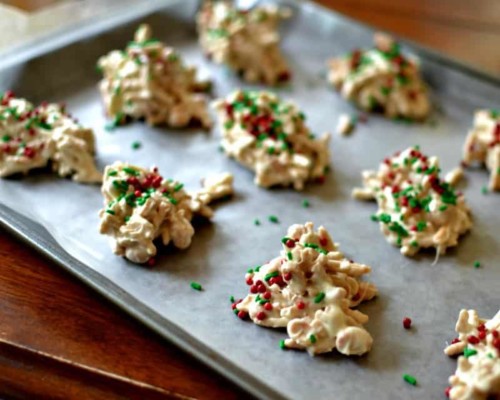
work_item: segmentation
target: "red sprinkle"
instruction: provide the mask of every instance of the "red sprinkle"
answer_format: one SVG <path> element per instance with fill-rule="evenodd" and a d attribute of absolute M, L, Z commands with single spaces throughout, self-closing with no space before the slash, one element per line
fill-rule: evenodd
<path fill-rule="evenodd" d="M 284 278 L 287 282 L 288 281 L 292 279 L 292 274 L 291 272 L 287 272 L 284 276 Z"/>
<path fill-rule="evenodd" d="M 288 239 L 285 244 L 286 246 L 286 247 L 290 248 L 294 248 L 295 246 L 295 242 L 293 240 L 289 239 Z"/>
<path fill-rule="evenodd" d="M 270 311 L 273 309 L 273 308 L 271 303 L 265 303 L 264 306 L 265 310 Z"/>
<path fill-rule="evenodd" d="M 451 388 L 449 385 L 444 391 L 445 396 L 448 398 L 450 397 L 450 394 Z"/>
<path fill-rule="evenodd" d="M 498 338 L 499 336 L 499 332 L 497 330 L 493 330 L 492 332 L 491 330 L 491 333 L 494 338 Z"/>
<path fill-rule="evenodd" d="M 271 297 L 271 293 L 266 291 L 263 295 L 262 297 L 267 300 L 269 300 Z"/>
<path fill-rule="evenodd" d="M 134 196 L 137 197 L 141 197 L 142 194 L 141 191 L 137 190 L 134 192 Z"/>
<path fill-rule="evenodd" d="M 154 266 L 156 263 L 156 259 L 153 257 L 151 257 L 147 262 L 148 266 Z"/>
<path fill-rule="evenodd" d="M 495 338 L 492 342 L 493 346 L 498 350 L 500 351 L 500 338 Z"/>
<path fill-rule="evenodd" d="M 247 312 L 242 310 L 240 310 L 237 315 L 240 319 L 245 319 L 247 316 Z"/>
<path fill-rule="evenodd" d="M 256 318 L 259 320 L 264 320 L 266 317 L 266 313 L 262 311 L 261 311 L 257 313 Z"/>
<path fill-rule="evenodd" d="M 484 340 L 486 337 L 486 331 L 482 330 L 484 331 L 479 331 L 478 336 L 478 337 L 480 340 Z"/>
<path fill-rule="evenodd" d="M 451 342 L 451 344 L 455 344 L 461 341 L 460 340 L 459 338 L 454 338 Z"/>
<path fill-rule="evenodd" d="M 485 331 L 486 329 L 485 325 L 484 324 L 480 324 L 477 328 L 478 331 Z"/>
<path fill-rule="evenodd" d="M 253 285 L 253 279 L 249 277 L 249 278 L 246 279 L 246 284 L 249 285 Z"/>
<path fill-rule="evenodd" d="M 470 335 L 467 339 L 468 343 L 472 344 L 475 345 L 473 344 L 478 344 L 480 340 L 479 339 L 479 338 L 473 335 Z"/>
<path fill-rule="evenodd" d="M 256 285 L 252 285 L 250 288 L 250 292 L 253 294 L 255 294 L 259 292 L 259 287 Z"/>
<path fill-rule="evenodd" d="M 300 301 L 298 303 L 297 301 L 297 305 L 296 303 L 298 309 L 303 310 L 305 307 L 306 306 L 304 302 Z"/>
<path fill-rule="evenodd" d="M 266 291 L 266 287 L 264 285 L 260 285 L 259 287 L 258 285 L 258 292 L 261 293 L 265 293 Z"/>
<path fill-rule="evenodd" d="M 410 318 L 406 317 L 403 320 L 403 325 L 405 329 L 409 329 L 411 328 L 412 320 Z"/>
<path fill-rule="evenodd" d="M 328 242 L 327 238 L 322 237 L 319 241 L 320 241 L 320 245 L 324 247 L 325 246 L 326 246 Z"/>

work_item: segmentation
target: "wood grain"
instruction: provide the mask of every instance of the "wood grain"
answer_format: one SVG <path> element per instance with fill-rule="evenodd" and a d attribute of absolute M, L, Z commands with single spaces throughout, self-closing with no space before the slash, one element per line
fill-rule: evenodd
<path fill-rule="evenodd" d="M 119 396 L 128 385 L 132 394 L 139 389 L 134 385 L 108 378 L 106 374 L 116 375 L 149 385 L 156 398 L 168 398 L 173 395 L 209 399 L 236 399 L 248 397 L 233 385 L 133 320 L 93 291 L 76 280 L 4 231 L 0 231 L 0 396 L 18 393 L 21 398 L 50 398 L 59 386 L 68 393 L 63 398 L 100 398 L 113 399 L 109 393 Z M 93 397 L 95 393 L 101 393 L 103 382 L 108 382 L 107 397 Z M 23 347 L 35 352 L 21 357 L 16 361 L 16 355 L 23 355 Z M 4 343 L 10 343 L 19 347 L 10 348 Z M 48 355 L 35 357 L 37 351 Z M 88 368 L 85 372 L 74 363 Z M 68 375 L 62 374 L 72 365 Z M 39 385 L 33 383 L 42 378 Z"/>
<path fill-rule="evenodd" d="M 398 1 L 376 0 L 318 0 L 317 2 L 329 7 L 339 12 L 381 29 L 386 30 L 444 53 L 474 67 L 497 75 L 500 74 L 500 48 L 498 44 L 500 40 L 500 8 L 497 0 L 477 0 L 473 1 L 465 0 L 410 0 Z"/>
<path fill-rule="evenodd" d="M 0 231 L 0 397 L 22 399 L 155 399 L 160 398 L 243 399 L 249 397 L 233 385 L 133 320 L 107 301 L 4 231 Z M 500 73 L 500 8 L 497 0 L 409 0 L 392 2 L 385 0 L 320 0 L 319 2 L 347 15 L 411 39 L 494 73 Z M 10 4 L 18 5 L 30 10 L 52 0 L 9 0 Z"/>

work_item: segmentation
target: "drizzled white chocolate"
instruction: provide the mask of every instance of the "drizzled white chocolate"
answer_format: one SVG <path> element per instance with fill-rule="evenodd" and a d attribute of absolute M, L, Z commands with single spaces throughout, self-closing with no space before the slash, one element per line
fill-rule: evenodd
<path fill-rule="evenodd" d="M 491 320 L 479 318 L 476 311 L 462 309 L 460 313 L 455 329 L 459 336 L 443 351 L 449 356 L 458 356 L 457 371 L 449 379 L 450 386 L 448 390 L 450 400 L 487 400 L 500 398 L 500 309 Z"/>
<path fill-rule="evenodd" d="M 256 173 L 254 181 L 257 185 L 268 188 L 276 185 L 287 186 L 291 185 L 297 190 L 301 190 L 307 181 L 324 179 L 329 163 L 329 150 L 328 146 L 330 135 L 326 134 L 316 140 L 305 124 L 305 117 L 293 103 L 285 102 L 272 93 L 267 92 L 247 91 L 238 90 L 229 95 L 226 99 L 215 102 L 222 133 L 222 147 L 225 153 Z"/>
<path fill-rule="evenodd" d="M 234 7 L 231 1 L 205 1 L 197 17 L 197 21 L 200 44 L 210 59 L 219 64 L 224 64 L 241 74 L 245 80 L 252 82 L 261 81 L 270 85 L 289 80 L 291 74 L 279 47 L 280 37 L 277 29 L 281 19 L 289 17 L 290 13 L 289 9 L 281 9 L 271 5 L 253 8 L 249 10 L 239 10 Z"/>
<path fill-rule="evenodd" d="M 123 256 L 135 263 L 153 262 L 157 249 L 153 241 L 159 237 L 165 246 L 171 243 L 179 249 L 186 249 L 191 243 L 194 231 L 191 221 L 195 213 L 207 218 L 212 217 L 213 211 L 207 204 L 232 193 L 232 175 L 226 174 L 207 181 L 211 182 L 210 186 L 205 185 L 201 192 L 190 195 L 183 188 L 183 184 L 176 181 L 163 179 L 156 169 L 149 170 L 116 161 L 113 165 L 106 167 L 102 190 L 106 207 L 99 212 L 101 220 L 100 233 L 111 236 L 114 254 Z"/>
<path fill-rule="evenodd" d="M 92 130 L 83 127 L 65 111 L 64 106 L 44 103 L 36 108 L 29 102 L 24 99 L 15 98 L 11 92 L 7 92 L 1 97 L 0 106 L 0 130 L 1 134 L 0 155 L 0 177 L 4 177 L 18 173 L 26 174 L 33 169 L 44 167 L 51 163 L 52 169 L 61 177 L 71 176 L 77 182 L 89 183 L 100 182 L 102 178 L 101 174 L 96 168 L 94 161 L 94 136 Z"/>
<path fill-rule="evenodd" d="M 344 98 L 355 103 L 364 110 L 381 112 L 390 118 L 423 119 L 428 116 L 431 108 L 427 88 L 421 77 L 420 68 L 417 60 L 403 55 L 398 44 L 389 36 L 382 34 L 376 34 L 374 38 L 375 48 L 368 50 L 356 50 L 346 56 L 330 60 L 328 78 L 329 82 L 339 90 Z"/>
<path fill-rule="evenodd" d="M 463 150 L 463 160 L 466 164 L 477 162 L 485 164 L 490 172 L 489 189 L 493 191 L 500 191 L 500 112 L 495 110 L 480 110 L 475 113 L 473 129 L 472 127 L 466 139 Z"/>
<path fill-rule="evenodd" d="M 440 167 L 437 157 L 426 157 L 416 146 L 397 153 L 392 158 L 387 158 L 381 163 L 378 171 L 362 171 L 363 187 L 353 190 L 353 197 L 364 200 L 376 200 L 379 208 L 377 214 L 371 217 L 374 221 L 379 221 L 381 230 L 391 244 L 399 246 L 402 254 L 409 256 L 413 255 L 423 248 L 435 247 L 438 254 L 444 254 L 447 248 L 457 245 L 459 236 L 471 229 L 472 223 L 470 211 L 463 195 L 455 192 L 452 186 L 439 178 Z"/>
<path fill-rule="evenodd" d="M 146 122 L 151 125 L 165 124 L 174 127 L 184 127 L 191 123 L 199 123 L 204 127 L 211 127 L 211 122 L 207 107 L 205 97 L 197 92 L 205 91 L 209 86 L 207 82 L 200 82 L 196 80 L 196 68 L 184 66 L 179 54 L 175 50 L 156 39 L 151 39 L 151 28 L 147 25 L 141 25 L 135 33 L 134 41 L 129 43 L 124 51 L 115 50 L 98 60 L 98 67 L 102 72 L 104 76 L 99 85 L 107 114 L 113 119 L 113 123 L 117 125 L 125 122 L 127 117 L 134 119 L 145 118 Z"/>
<path fill-rule="evenodd" d="M 371 335 L 363 328 L 369 317 L 353 308 L 362 302 L 373 298 L 377 293 L 376 286 L 359 279 L 372 270 L 369 266 L 356 263 L 345 258 L 326 230 L 321 226 L 316 232 L 312 223 L 308 222 L 304 225 L 292 225 L 282 240 L 283 247 L 280 256 L 259 267 L 249 270 L 246 276 L 246 281 L 250 286 L 250 294 L 243 299 L 234 303 L 233 307 L 240 318 L 250 317 L 255 324 L 275 328 L 286 327 L 289 337 L 283 342 L 284 347 L 306 350 L 312 355 L 328 352 L 336 348 L 341 353 L 347 355 L 361 355 L 370 350 L 372 343 Z"/>

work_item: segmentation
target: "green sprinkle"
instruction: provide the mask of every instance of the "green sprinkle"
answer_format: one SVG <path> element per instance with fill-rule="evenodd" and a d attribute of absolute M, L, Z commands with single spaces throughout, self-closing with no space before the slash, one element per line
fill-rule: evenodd
<path fill-rule="evenodd" d="M 287 257 L 289 261 L 292 261 L 293 259 L 292 253 L 289 251 L 287 253 Z"/>
<path fill-rule="evenodd" d="M 261 225 L 261 223 L 259 219 L 254 219 L 254 225 L 259 226 Z"/>
<path fill-rule="evenodd" d="M 466 346 L 463 353 L 464 357 L 469 358 L 469 357 L 477 354 L 477 351 L 475 349 L 471 349 Z"/>
<path fill-rule="evenodd" d="M 175 198 L 171 197 L 168 197 L 168 200 L 172 203 L 170 204 L 177 205 L 178 203 L 178 202 Z"/>
<path fill-rule="evenodd" d="M 283 338 L 281 341 L 280 339 L 279 345 L 281 349 L 286 349 L 285 341 Z"/>
<path fill-rule="evenodd" d="M 488 194 L 488 188 L 485 186 L 483 186 L 481 190 L 482 194 L 484 195 Z"/>
<path fill-rule="evenodd" d="M 268 220 L 273 223 L 279 223 L 279 221 L 278 217 L 274 216 L 276 215 L 272 215 L 268 217 Z"/>
<path fill-rule="evenodd" d="M 6 134 L 2 136 L 2 141 L 5 142 L 9 142 L 11 139 L 10 135 L 9 135 Z"/>
<path fill-rule="evenodd" d="M 306 243 L 305 242 L 304 247 L 309 248 L 315 249 L 315 250 L 319 249 L 319 245 L 311 243 Z"/>
<path fill-rule="evenodd" d="M 488 353 L 487 356 L 488 358 L 493 359 L 494 357 L 492 353 Z"/>
<path fill-rule="evenodd" d="M 139 172 L 133 168 L 128 167 L 124 167 L 123 170 L 125 172 L 130 175 L 137 176 L 139 175 Z"/>
<path fill-rule="evenodd" d="M 124 220 L 126 223 L 130 220 L 130 216 L 126 216 L 125 218 L 124 216 Z"/>
<path fill-rule="evenodd" d="M 117 171 L 113 170 L 109 172 L 108 175 L 109 176 L 115 176 L 119 173 Z"/>
<path fill-rule="evenodd" d="M 424 221 L 419 221 L 417 224 L 417 230 L 420 232 L 424 231 L 427 225 L 428 224 Z"/>
<path fill-rule="evenodd" d="M 107 213 L 111 215 L 115 215 L 115 211 L 108 209 L 107 208 L 106 213 Z"/>
<path fill-rule="evenodd" d="M 439 207 L 439 211 L 443 212 L 447 210 L 448 207 L 446 205 L 442 205 Z"/>
<path fill-rule="evenodd" d="M 479 261 L 475 261 L 474 264 L 474 268 L 479 268 L 481 265 Z"/>
<path fill-rule="evenodd" d="M 275 148 L 271 146 L 271 148 L 270 146 L 267 150 L 267 152 L 269 155 L 273 155 L 275 152 Z"/>
<path fill-rule="evenodd" d="M 414 247 L 418 247 L 419 245 L 417 241 L 415 240 L 414 240 L 410 242 L 410 245 Z"/>
<path fill-rule="evenodd" d="M 234 304 L 235 300 L 234 296 L 230 296 L 230 297 L 229 299 L 232 304 L 233 302 Z"/>
<path fill-rule="evenodd" d="M 137 149 L 141 148 L 142 145 L 141 142 L 137 141 L 133 141 L 131 146 L 133 150 L 137 150 Z"/>
<path fill-rule="evenodd" d="M 316 343 L 317 340 L 315 335 L 313 334 L 311 334 L 309 338 L 311 343 L 313 344 Z"/>
<path fill-rule="evenodd" d="M 404 374 L 403 377 L 404 381 L 405 381 L 410 384 L 414 386 L 418 385 L 417 384 L 417 381 L 415 377 L 411 375 L 407 374 Z"/>
<path fill-rule="evenodd" d="M 383 213 L 379 215 L 379 220 L 384 223 L 387 223 L 391 222 L 391 216 L 389 214 Z"/>
<path fill-rule="evenodd" d="M 266 274 L 264 279 L 265 281 L 269 281 L 271 278 L 276 277 L 280 274 L 279 273 L 278 271 L 276 271 Z"/>
<path fill-rule="evenodd" d="M 255 266 L 255 272 L 259 272 L 261 268 L 261 266 L 257 266 L 256 268 Z"/>
<path fill-rule="evenodd" d="M 378 219 L 377 215 L 373 214 L 374 215 L 370 215 L 372 216 L 370 217 L 372 221 L 377 222 L 378 220 Z"/>
<path fill-rule="evenodd" d="M 247 270 L 247 273 L 251 274 L 255 271 L 251 268 Z"/>
<path fill-rule="evenodd" d="M 177 192 L 181 190 L 184 186 L 184 184 L 180 183 L 179 183 L 174 187 L 174 191 Z"/>
<path fill-rule="evenodd" d="M 234 125 L 234 121 L 226 121 L 224 124 L 224 128 L 227 129 L 231 129 Z"/>
<path fill-rule="evenodd" d="M 320 292 L 319 294 L 315 296 L 314 301 L 314 303 L 318 304 L 319 303 L 325 298 L 325 294 L 324 292 Z"/>
<path fill-rule="evenodd" d="M 310 206 L 310 202 L 306 199 L 305 198 L 302 202 L 302 207 L 307 208 L 311 207 Z"/>
<path fill-rule="evenodd" d="M 196 282 L 191 282 L 190 284 L 191 288 L 192 288 L 198 291 L 202 291 L 202 285 Z"/>

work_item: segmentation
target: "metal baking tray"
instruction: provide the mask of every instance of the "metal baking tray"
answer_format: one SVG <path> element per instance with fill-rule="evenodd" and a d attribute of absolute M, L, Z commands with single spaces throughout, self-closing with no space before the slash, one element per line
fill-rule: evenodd
<path fill-rule="evenodd" d="M 476 308 L 483 317 L 493 316 L 499 306 L 499 231 L 498 194 L 483 195 L 480 188 L 487 184 L 488 173 L 480 169 L 470 170 L 462 187 L 474 214 L 474 229 L 462 238 L 460 245 L 431 266 L 435 256 L 431 251 L 412 259 L 401 256 L 397 248 L 388 245 L 369 216 L 377 209 L 374 203 L 357 202 L 350 198 L 351 189 L 360 184 L 360 171 L 376 167 L 381 159 L 399 149 L 419 143 L 423 151 L 440 157 L 444 172 L 457 165 L 461 158 L 461 147 L 476 108 L 500 105 L 500 81 L 411 45 L 404 46 L 421 55 L 425 76 L 431 87 L 436 107 L 435 124 L 401 124 L 373 115 L 347 139 L 334 135 L 331 143 L 332 169 L 324 185 L 310 184 L 302 194 L 288 189 L 266 190 L 253 186 L 251 173 L 217 151 L 220 133 L 148 127 L 139 121 L 108 133 L 103 129 L 106 122 L 96 85 L 99 78 L 94 65 L 99 56 L 126 45 L 139 21 L 152 24 L 155 36 L 178 48 L 188 63 L 200 66 L 200 75 L 213 77 L 216 96 L 222 96 L 238 87 L 262 87 L 246 85 L 223 67 L 213 65 L 203 57 L 196 40 L 193 18 L 198 1 L 187 1 L 156 10 L 134 22 L 125 18 L 122 24 L 101 24 L 101 32 L 82 28 L 72 35 L 81 41 L 13 62 L 0 71 L 0 89 L 10 89 L 34 102 L 45 100 L 66 102 L 70 111 L 84 124 L 96 130 L 99 167 L 119 159 L 147 166 L 157 164 L 163 174 L 183 181 L 189 189 L 197 188 L 200 177 L 227 169 L 235 175 L 236 195 L 232 201 L 219 205 L 212 223 L 199 223 L 192 247 L 184 251 L 163 249 L 154 268 L 134 265 L 112 254 L 105 237 L 98 234 L 98 211 L 103 204 L 98 186 L 81 185 L 43 173 L 0 181 L 0 220 L 3 225 L 154 330 L 259 398 L 414 399 L 440 398 L 456 363 L 442 353 L 446 340 L 454 337 L 453 329 L 460 308 Z M 302 352 L 280 350 L 279 342 L 287 333 L 242 322 L 231 313 L 229 296 L 242 297 L 249 290 L 244 281 L 245 271 L 278 255 L 280 240 L 289 225 L 309 221 L 326 226 L 347 255 L 374 268 L 369 279 L 379 287 L 380 296 L 359 308 L 371 317 L 367 327 L 375 339 L 372 351 L 367 356 L 347 358 L 336 353 L 313 358 Z M 295 14 L 286 24 L 283 46 L 294 73 L 293 84 L 275 90 L 285 98 L 297 102 L 307 116 L 308 125 L 317 133 L 334 130 L 339 114 L 354 111 L 325 81 L 325 60 L 356 48 L 371 46 L 372 30 L 309 2 L 288 2 Z M 412 331 L 403 330 L 401 322 L 406 315 L 415 321 Z M 408 385 L 401 379 L 404 372 L 417 377 L 417 386 Z M 205 291 L 197 292 L 190 288 L 190 281 L 200 281 Z M 131 143 L 136 140 L 143 142 L 140 151 L 131 150 Z M 273 214 L 279 217 L 279 224 L 269 223 L 267 217 Z M 310 209 L 300 206 L 305 197 L 312 203 Z M 482 263 L 480 269 L 472 267 L 476 259 Z M 253 225 L 254 218 L 261 218 L 261 226 Z"/>

